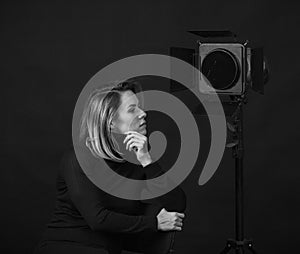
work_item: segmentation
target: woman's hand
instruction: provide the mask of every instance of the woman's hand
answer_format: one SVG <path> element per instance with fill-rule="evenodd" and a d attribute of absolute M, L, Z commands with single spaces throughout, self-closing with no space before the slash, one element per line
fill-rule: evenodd
<path fill-rule="evenodd" d="M 124 143 L 128 142 L 127 143 L 125 148 L 130 150 L 128 151 L 134 151 L 137 157 L 137 159 L 144 167 L 152 162 L 152 160 L 148 151 L 148 142 L 147 137 L 135 131 L 129 131 L 124 133 L 127 135 L 123 142 Z"/>
<path fill-rule="evenodd" d="M 169 212 L 164 209 L 166 208 L 163 208 L 157 216 L 158 224 L 158 230 L 164 231 L 168 231 L 175 230 L 180 231 L 182 230 L 183 222 L 183 218 L 186 216 L 182 213 L 174 212 Z"/>

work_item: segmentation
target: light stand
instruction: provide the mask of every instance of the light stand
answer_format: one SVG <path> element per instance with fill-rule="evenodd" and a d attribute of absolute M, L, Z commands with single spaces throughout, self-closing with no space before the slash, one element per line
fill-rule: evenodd
<path fill-rule="evenodd" d="M 250 252 L 255 254 L 257 253 L 254 249 L 252 240 L 244 239 L 244 227 L 243 194 L 243 158 L 244 154 L 243 133 L 243 104 L 246 103 L 246 95 L 244 94 L 239 96 L 235 96 L 233 103 L 237 103 L 237 107 L 232 116 L 233 121 L 233 125 L 228 123 L 228 128 L 233 134 L 233 142 L 226 147 L 232 147 L 233 155 L 234 160 L 235 158 L 235 239 L 228 239 L 225 248 L 219 253 L 223 254 L 228 253 L 231 249 L 235 250 L 236 254 L 243 254 L 245 250 L 249 250 Z"/>
<path fill-rule="evenodd" d="M 208 82 L 207 86 L 214 88 L 213 92 L 210 89 L 199 92 L 207 94 L 217 94 L 224 97 L 223 104 L 228 104 L 229 112 L 233 103 L 235 107 L 234 113 L 229 115 L 233 118 L 233 125 L 227 122 L 227 126 L 233 135 L 233 142 L 225 146 L 232 148 L 233 154 L 235 161 L 235 239 L 228 239 L 226 245 L 221 254 L 228 253 L 231 249 L 235 250 L 237 254 L 242 254 L 248 249 L 252 254 L 257 252 L 253 249 L 253 240 L 244 239 L 243 189 L 243 158 L 244 154 L 243 137 L 243 104 L 246 103 L 246 92 L 249 88 L 261 94 L 264 94 L 264 85 L 269 81 L 269 67 L 265 58 L 262 47 L 255 47 L 248 45 L 248 41 L 244 42 L 238 42 L 236 34 L 228 30 L 194 30 L 189 32 L 202 38 L 197 41 L 197 45 L 196 49 L 192 49 L 177 47 L 172 47 L 169 54 L 189 63 L 201 71 L 200 77 L 196 77 L 196 80 L 202 79 Z M 186 89 L 172 81 L 170 87 L 172 92 Z M 203 109 L 197 108 L 196 113 L 202 113 Z M 230 101 L 226 101 L 226 96 L 230 96 Z"/>

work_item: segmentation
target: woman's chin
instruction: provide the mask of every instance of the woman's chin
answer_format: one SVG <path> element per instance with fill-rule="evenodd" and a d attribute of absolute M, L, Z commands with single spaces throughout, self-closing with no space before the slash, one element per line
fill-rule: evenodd
<path fill-rule="evenodd" d="M 143 135 L 146 135 L 147 133 L 146 129 L 142 130 L 139 130 L 139 133 Z"/>
<path fill-rule="evenodd" d="M 147 130 L 145 126 L 143 126 L 136 131 L 143 135 L 146 135 L 147 134 Z"/>

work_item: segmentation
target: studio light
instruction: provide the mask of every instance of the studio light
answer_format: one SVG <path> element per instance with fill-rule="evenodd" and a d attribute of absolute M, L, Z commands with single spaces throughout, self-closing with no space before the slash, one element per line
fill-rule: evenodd
<path fill-rule="evenodd" d="M 202 93 L 216 93 L 223 95 L 242 95 L 249 88 L 262 94 L 264 93 L 264 86 L 268 80 L 269 70 L 264 55 L 262 47 L 250 47 L 248 41 L 244 42 L 238 42 L 235 35 L 231 31 L 189 31 L 202 38 L 197 41 L 197 45 L 195 49 L 191 49 L 175 47 L 171 47 L 170 55 L 188 62 L 200 70 L 200 76 L 193 77 L 194 83 L 190 87 L 198 86 Z M 171 91 L 181 90 L 183 88 L 173 83 L 171 85 Z M 215 88 L 213 92 L 212 89 L 205 89 L 210 87 Z"/>
<path fill-rule="evenodd" d="M 199 78 L 200 82 L 204 82 L 208 86 L 212 86 L 216 92 L 220 93 L 231 94 L 240 94 L 244 92 L 245 87 L 243 86 L 245 79 L 245 60 L 244 62 L 245 54 L 245 49 L 243 45 L 239 44 L 215 44 L 199 43 L 199 54 L 198 63 L 200 68 L 201 75 Z M 206 92 L 205 88 L 202 92 Z"/>

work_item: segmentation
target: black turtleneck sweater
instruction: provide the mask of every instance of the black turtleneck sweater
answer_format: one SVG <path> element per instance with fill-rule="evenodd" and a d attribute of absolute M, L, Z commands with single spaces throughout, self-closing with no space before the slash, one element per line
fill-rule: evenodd
<path fill-rule="evenodd" d="M 64 154 L 60 166 L 57 178 L 57 196 L 56 203 L 52 219 L 48 225 L 45 233 L 42 239 L 41 244 L 49 242 L 65 242 L 88 246 L 111 249 L 122 249 L 122 236 L 129 234 L 133 234 L 147 232 L 157 232 L 157 220 L 156 216 L 163 207 L 170 211 L 184 212 L 186 205 L 186 197 L 184 192 L 179 186 L 163 196 L 145 202 L 137 200 L 130 200 L 118 198 L 107 193 L 95 186 L 87 177 L 80 166 L 73 149 Z M 118 163 L 110 161 L 106 161 L 111 168 L 117 173 L 129 178 L 142 180 L 152 178 L 161 174 L 164 172 L 157 162 L 150 164 L 145 167 L 128 162 Z"/>

